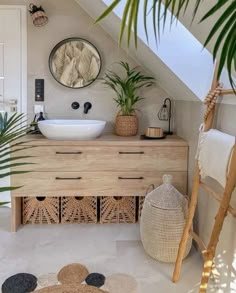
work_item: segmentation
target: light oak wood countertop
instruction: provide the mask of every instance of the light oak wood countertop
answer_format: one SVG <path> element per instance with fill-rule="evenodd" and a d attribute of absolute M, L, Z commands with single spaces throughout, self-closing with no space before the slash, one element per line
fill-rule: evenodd
<path fill-rule="evenodd" d="M 123 137 L 117 136 L 113 134 L 105 134 L 100 137 L 96 139 L 88 140 L 76 140 L 72 141 L 66 140 L 50 140 L 45 137 L 41 135 L 28 135 L 24 137 L 21 141 L 25 141 L 27 146 L 27 144 L 41 146 L 59 146 L 57 145 L 64 146 L 144 146 L 148 147 L 152 146 L 167 147 L 187 147 L 188 143 L 183 139 L 175 135 L 168 136 L 164 139 L 144 139 L 140 137 L 140 135 L 129 137 Z"/>

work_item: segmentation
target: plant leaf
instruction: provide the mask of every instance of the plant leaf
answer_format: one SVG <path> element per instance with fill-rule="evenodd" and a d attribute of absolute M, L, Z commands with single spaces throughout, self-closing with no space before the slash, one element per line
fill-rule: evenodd
<path fill-rule="evenodd" d="M 235 24 L 236 20 L 234 13 L 229 19 L 223 28 L 218 37 L 215 44 L 213 51 L 213 58 L 215 61 L 217 54 L 217 53 L 221 44 L 222 44 L 222 42 L 226 35 L 228 30 L 232 27 L 233 24 Z"/>
<path fill-rule="evenodd" d="M 129 11 L 131 7 L 131 0 L 128 0 L 126 3 L 122 18 L 121 22 L 120 33 L 119 40 L 119 44 L 121 44 L 123 37 L 124 33 L 127 23 L 127 16 Z"/>
<path fill-rule="evenodd" d="M 128 48 L 130 46 L 130 42 L 132 30 L 133 19 L 135 11 L 135 8 L 134 1 L 137 1 L 135 0 L 131 0 L 129 13 L 128 16 L 127 34 L 127 44 Z M 138 1 L 140 0 L 137 0 Z"/>
<path fill-rule="evenodd" d="M 102 20 L 111 13 L 116 6 L 122 1 L 120 0 L 114 0 L 110 6 L 95 20 L 95 24 L 101 21 Z"/>
<path fill-rule="evenodd" d="M 0 187 L 0 193 L 3 192 L 16 190 L 23 187 L 24 186 L 18 186 L 16 187 Z"/>
<path fill-rule="evenodd" d="M 230 47 L 231 41 L 232 43 L 235 37 L 235 32 L 236 26 L 233 26 L 229 32 L 226 38 L 221 52 L 221 56 L 219 60 L 219 65 L 217 77 L 219 79 L 225 64 L 229 50 L 229 45 Z M 231 80 L 232 79 L 229 75 L 229 79 Z"/>
<path fill-rule="evenodd" d="M 138 32 L 138 18 L 139 6 L 140 2 L 141 1 L 138 0 L 134 1 L 135 5 L 135 6 L 133 18 L 134 35 L 135 45 L 136 50 L 137 48 Z"/>
<path fill-rule="evenodd" d="M 233 6 L 232 8 L 233 4 L 235 6 L 236 1 L 235 3 L 233 3 L 228 7 L 217 21 L 210 32 L 204 44 L 204 47 L 207 46 L 207 45 L 212 38 L 222 25 L 231 14 L 235 12 L 232 10 Z"/>
<path fill-rule="evenodd" d="M 228 0 L 218 0 L 218 2 L 204 15 L 200 21 L 201 22 L 202 22 L 211 16 L 227 3 L 228 3 Z"/>
<path fill-rule="evenodd" d="M 147 24 L 147 12 L 148 4 L 148 0 L 144 0 L 144 4 L 143 5 L 144 9 L 142 10 L 144 10 L 143 15 L 144 28 L 147 41 L 148 43 L 149 41 L 148 35 Z"/>
<path fill-rule="evenodd" d="M 33 171 L 11 171 L 9 172 L 8 172 L 4 174 L 0 174 L 0 178 L 4 178 L 9 176 L 14 175 L 24 174 L 32 172 Z"/>
<path fill-rule="evenodd" d="M 0 206 L 3 206 L 10 203 L 9 202 L 0 202 Z M 1 192 L 1 190 L 0 191 Z M 1 189 L 1 188 L 0 188 Z"/>

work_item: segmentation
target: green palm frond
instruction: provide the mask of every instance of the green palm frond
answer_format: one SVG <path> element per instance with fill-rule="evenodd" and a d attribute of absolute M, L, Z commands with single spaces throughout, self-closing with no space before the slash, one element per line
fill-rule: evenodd
<path fill-rule="evenodd" d="M 19 167 L 31 164 L 33 163 L 28 162 L 22 162 L 26 159 L 30 158 L 32 156 L 15 156 L 15 152 L 16 153 L 33 147 L 24 146 L 25 142 L 18 142 L 19 139 L 26 135 L 29 130 L 29 126 L 24 126 L 25 122 L 24 114 L 13 114 L 10 118 L 7 113 L 0 113 L 0 179 L 4 178 L 11 175 L 15 175 L 19 174 L 28 173 L 29 171 L 12 170 L 11 168 Z M 0 187 L 0 192 L 11 191 L 20 188 L 21 186 L 14 187 L 10 186 L 5 187 Z M 5 203 L 0 203 L 0 205 L 7 204 Z"/>
<path fill-rule="evenodd" d="M 121 66 L 125 73 L 124 77 L 119 76 L 119 75 L 112 71 L 107 71 L 103 79 L 103 84 L 111 88 L 116 94 L 116 98 L 114 98 L 115 101 L 120 108 L 123 115 L 132 115 L 135 110 L 134 106 L 143 98 L 136 94 L 140 88 L 152 86 L 154 82 L 154 78 L 150 76 L 147 76 L 138 71 L 137 67 L 131 68 L 128 63 L 122 61 L 118 63 Z"/>
<path fill-rule="evenodd" d="M 154 34 L 156 41 L 160 38 L 160 32 L 166 25 L 168 12 L 171 12 L 170 26 L 172 25 L 175 19 L 179 19 L 186 11 L 190 5 L 191 0 L 142 0 L 143 4 L 141 7 L 141 0 L 126 0 L 126 4 L 124 10 L 121 23 L 119 43 L 121 44 L 125 33 L 127 34 L 127 45 L 130 45 L 131 36 L 133 35 L 136 48 L 138 36 L 137 26 L 139 19 L 139 10 L 143 9 L 143 23 L 147 41 L 149 40 L 150 34 L 147 25 L 148 18 L 152 18 L 152 23 Z M 201 21 L 202 22 L 220 12 L 220 14 L 206 38 L 205 46 L 214 40 L 213 60 L 214 62 L 217 56 L 219 62 L 218 77 L 219 79 L 224 67 L 226 67 L 231 85 L 234 90 L 236 90 L 236 85 L 233 78 L 233 74 L 236 70 L 236 0 L 231 1 L 227 0 L 217 0 L 213 7 L 205 14 Z M 121 0 L 115 0 L 107 8 L 97 19 L 95 23 L 99 22 L 106 17 L 120 4 Z M 205 4 L 203 0 L 195 0 L 195 4 L 192 13 L 194 19 L 200 6 Z"/>
<path fill-rule="evenodd" d="M 207 46 L 208 44 L 216 34 L 218 34 L 213 51 L 213 59 L 215 60 L 219 51 L 219 60 L 218 79 L 223 71 L 224 66 L 226 66 L 230 82 L 233 89 L 236 89 L 236 85 L 234 81 L 232 72 L 236 70 L 235 57 L 236 59 L 236 2 L 235 0 L 230 3 L 226 0 L 218 0 L 217 4 L 214 5 L 211 10 L 207 12 L 201 20 L 202 22 L 210 17 L 216 13 L 220 10 L 222 10 L 221 16 L 217 20 L 210 32 L 205 42 L 204 46 Z"/>
<path fill-rule="evenodd" d="M 0 202 L 0 206 L 3 206 L 9 203 L 10 202 Z"/>

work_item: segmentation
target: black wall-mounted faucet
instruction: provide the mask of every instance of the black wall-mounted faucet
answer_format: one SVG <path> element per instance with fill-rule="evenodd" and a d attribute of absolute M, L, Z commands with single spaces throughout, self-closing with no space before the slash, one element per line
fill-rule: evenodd
<path fill-rule="evenodd" d="M 92 108 L 92 104 L 90 102 L 86 102 L 84 105 L 84 112 L 86 115 L 91 108 Z"/>
<path fill-rule="evenodd" d="M 76 110 L 79 109 L 80 105 L 78 102 L 73 102 L 71 105 L 72 109 Z"/>

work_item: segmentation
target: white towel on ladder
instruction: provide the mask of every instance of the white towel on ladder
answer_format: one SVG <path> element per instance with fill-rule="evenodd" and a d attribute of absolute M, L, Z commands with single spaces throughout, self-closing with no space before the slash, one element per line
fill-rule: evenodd
<path fill-rule="evenodd" d="M 224 133 L 214 129 L 208 130 L 210 131 L 200 133 L 200 136 L 198 148 L 198 152 L 197 156 L 200 172 L 201 178 L 203 179 L 208 176 L 216 180 L 225 188 L 228 172 L 229 164 L 231 157 L 233 148 L 235 144 L 235 137 Z"/>

